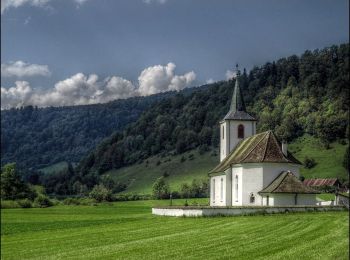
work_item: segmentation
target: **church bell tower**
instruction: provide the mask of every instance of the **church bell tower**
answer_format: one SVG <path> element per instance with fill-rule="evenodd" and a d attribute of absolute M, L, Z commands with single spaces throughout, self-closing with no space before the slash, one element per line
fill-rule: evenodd
<path fill-rule="evenodd" d="M 256 134 L 256 119 L 247 113 L 240 85 L 240 72 L 237 64 L 236 69 L 236 76 L 233 94 L 229 111 L 220 123 L 220 161 L 224 160 L 229 153 L 234 149 L 239 142 L 245 138 Z"/>

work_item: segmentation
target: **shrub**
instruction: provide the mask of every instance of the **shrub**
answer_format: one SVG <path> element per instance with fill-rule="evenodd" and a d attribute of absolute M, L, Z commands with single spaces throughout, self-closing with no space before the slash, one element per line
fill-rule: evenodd
<path fill-rule="evenodd" d="M 54 199 L 51 199 L 51 201 L 54 207 L 55 206 L 62 204 L 62 202 L 56 198 L 52 198 Z"/>
<path fill-rule="evenodd" d="M 147 200 L 152 199 L 152 196 L 150 195 L 146 195 L 128 194 L 116 194 L 118 195 L 114 195 L 113 198 L 114 201 L 128 201 L 143 200 Z"/>
<path fill-rule="evenodd" d="M 101 185 L 95 185 L 91 192 L 89 194 L 90 198 L 92 198 L 96 200 L 97 202 L 108 201 L 112 201 L 112 195 L 111 191 L 107 189 L 104 185 L 100 184 Z"/>
<path fill-rule="evenodd" d="M 316 162 L 313 158 L 305 157 L 304 164 L 305 168 L 309 169 L 313 168 L 316 164 Z"/>
<path fill-rule="evenodd" d="M 182 183 L 180 189 L 181 197 L 183 198 L 187 198 L 189 197 L 191 193 L 191 189 L 189 185 L 186 183 Z"/>
<path fill-rule="evenodd" d="M 165 178 L 170 176 L 169 175 L 166 170 L 163 174 L 164 179 Z"/>
<path fill-rule="evenodd" d="M 171 194 L 173 199 L 177 199 L 182 197 L 181 196 L 179 192 L 177 191 L 173 191 Z"/>
<path fill-rule="evenodd" d="M 52 206 L 53 204 L 49 198 L 47 196 L 43 195 L 39 195 L 39 196 L 35 198 L 34 203 L 37 206 L 43 208 Z"/>
<path fill-rule="evenodd" d="M 32 206 L 32 201 L 28 199 L 21 199 L 23 200 L 18 200 L 17 202 L 20 207 L 23 208 L 31 208 Z"/>
<path fill-rule="evenodd" d="M 66 205 L 80 205 L 80 200 L 76 198 L 67 198 L 63 200 L 63 204 Z"/>
<path fill-rule="evenodd" d="M 4 209 L 15 208 L 19 208 L 20 206 L 17 201 L 11 200 L 1 200 L 1 208 Z"/>

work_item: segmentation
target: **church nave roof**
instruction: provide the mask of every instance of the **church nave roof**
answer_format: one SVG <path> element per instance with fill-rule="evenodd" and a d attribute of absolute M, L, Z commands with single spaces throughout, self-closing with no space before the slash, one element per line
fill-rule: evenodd
<path fill-rule="evenodd" d="M 276 137 L 271 130 L 266 132 L 260 133 L 247 138 L 241 141 L 222 162 L 211 171 L 209 172 L 212 173 L 222 172 L 230 167 L 235 164 L 248 163 L 288 163 L 301 164 L 292 154 L 288 152 L 286 157 L 283 153 L 280 142 L 279 142 Z"/>

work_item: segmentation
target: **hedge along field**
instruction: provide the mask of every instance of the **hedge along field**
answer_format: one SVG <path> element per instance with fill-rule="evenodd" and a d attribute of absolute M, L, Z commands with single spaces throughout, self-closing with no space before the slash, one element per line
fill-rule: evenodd
<path fill-rule="evenodd" d="M 167 205 L 167 201 L 134 201 L 132 202 L 119 202 L 111 204 L 101 204 L 97 206 L 58 206 L 42 209 L 6 209 L 1 211 L 1 259 L 154 259 L 308 259 L 349 259 L 348 212 L 330 212 L 283 214 L 256 216 L 195 218 L 179 218 L 155 216 L 151 215 L 151 206 L 155 204 Z M 183 205 L 184 200 L 180 200 L 173 203 Z"/>

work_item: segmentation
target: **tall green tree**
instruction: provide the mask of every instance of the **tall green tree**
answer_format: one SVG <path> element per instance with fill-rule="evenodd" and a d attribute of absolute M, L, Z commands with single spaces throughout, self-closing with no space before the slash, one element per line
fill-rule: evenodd
<path fill-rule="evenodd" d="M 163 176 L 159 178 L 158 178 L 153 185 L 152 188 L 153 197 L 157 199 L 164 199 L 169 198 L 170 193 L 170 189 L 168 184 L 166 182 L 164 177 Z"/>
<path fill-rule="evenodd" d="M 16 163 L 9 163 L 11 164 L 6 164 L 1 170 L 1 198 L 4 199 L 10 199 L 10 200 L 23 198 L 27 198 L 32 199 L 35 197 L 35 193 L 29 188 L 28 184 L 24 183 L 21 179 L 16 167 Z"/>

